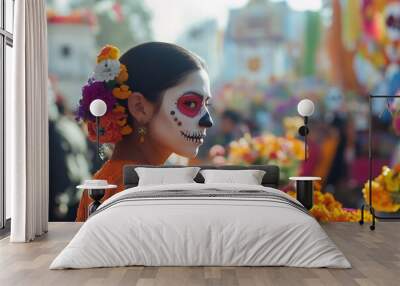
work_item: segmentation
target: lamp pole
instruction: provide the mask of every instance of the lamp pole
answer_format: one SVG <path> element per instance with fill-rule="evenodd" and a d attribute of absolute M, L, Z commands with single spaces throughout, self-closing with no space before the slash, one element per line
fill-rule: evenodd
<path fill-rule="evenodd" d="M 304 124 L 305 128 L 304 128 L 305 130 L 304 135 L 305 143 L 304 141 L 305 148 L 304 146 L 305 150 L 305 161 L 309 160 L 308 159 L 308 154 L 307 156 L 308 151 L 308 147 L 307 136 L 309 132 L 308 125 L 307 127 L 308 123 L 308 118 L 306 115 L 304 118 Z"/>
<path fill-rule="evenodd" d="M 100 99 L 96 99 L 91 102 L 91 103 L 89 108 L 91 113 L 95 118 L 96 126 L 96 147 L 97 151 L 96 160 L 100 160 L 97 162 L 101 163 L 101 158 L 99 150 L 100 150 L 100 117 L 104 115 L 107 111 L 107 106 L 105 102 Z"/>
<path fill-rule="evenodd" d="M 100 144 L 99 139 L 100 135 L 99 132 L 100 134 L 99 130 L 100 132 L 99 123 L 99 116 L 96 116 L 96 153 L 97 151 L 96 160 L 97 158 L 99 165 L 101 162 L 101 160 L 99 152 Z"/>
<path fill-rule="evenodd" d="M 307 99 L 302 99 L 297 106 L 298 112 L 304 119 L 304 125 L 299 128 L 299 133 L 303 138 L 304 136 L 304 148 L 305 152 L 304 159 L 305 163 L 308 159 L 308 145 L 307 136 L 309 132 L 308 124 L 309 116 L 311 116 L 314 112 L 314 104 L 311 100 Z"/>

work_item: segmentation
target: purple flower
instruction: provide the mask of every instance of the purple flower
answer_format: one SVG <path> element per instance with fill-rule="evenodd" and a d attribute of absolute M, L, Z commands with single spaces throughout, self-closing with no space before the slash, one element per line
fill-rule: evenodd
<path fill-rule="evenodd" d="M 95 120 L 95 118 L 90 112 L 89 108 L 92 101 L 96 99 L 102 99 L 106 103 L 107 107 L 107 112 L 112 110 L 117 100 L 112 94 L 111 90 L 107 88 L 106 84 L 103 82 L 94 81 L 96 82 L 90 82 L 82 88 L 82 97 L 79 102 L 79 106 L 77 114 L 77 120 Z"/>

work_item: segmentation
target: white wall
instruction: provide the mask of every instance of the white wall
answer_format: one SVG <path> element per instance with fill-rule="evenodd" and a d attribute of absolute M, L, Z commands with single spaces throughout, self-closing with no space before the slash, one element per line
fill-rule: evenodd
<path fill-rule="evenodd" d="M 83 85 L 87 80 L 94 68 L 96 53 L 97 52 L 94 33 L 89 25 L 82 24 L 48 24 L 48 40 L 49 62 L 49 75 L 54 76 L 58 79 L 58 89 L 64 96 L 70 108 L 75 108 L 81 95 L 81 89 Z M 67 56 L 63 55 L 63 51 L 66 47 L 70 52 Z"/>

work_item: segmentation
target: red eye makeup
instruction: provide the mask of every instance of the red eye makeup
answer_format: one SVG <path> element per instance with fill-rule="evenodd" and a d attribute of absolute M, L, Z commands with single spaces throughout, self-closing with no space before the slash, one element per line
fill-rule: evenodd
<path fill-rule="evenodd" d="M 202 107 L 203 99 L 201 95 L 193 93 L 187 93 L 179 98 L 177 103 L 177 107 L 180 112 L 189 117 L 195 117 L 200 111 Z"/>

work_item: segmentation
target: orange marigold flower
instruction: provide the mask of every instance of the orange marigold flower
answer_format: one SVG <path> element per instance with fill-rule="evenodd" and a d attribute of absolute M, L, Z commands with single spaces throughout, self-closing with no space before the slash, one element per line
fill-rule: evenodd
<path fill-rule="evenodd" d="M 97 63 L 100 63 L 101 61 L 109 59 L 114 60 L 118 60 L 120 55 L 120 50 L 116 47 L 111 45 L 107 45 L 103 47 L 100 52 L 97 56 Z"/>
<path fill-rule="evenodd" d="M 124 106 L 118 105 L 113 109 L 113 113 L 114 112 L 124 113 L 126 109 Z"/>
<path fill-rule="evenodd" d="M 125 125 L 121 130 L 121 134 L 123 135 L 127 135 L 133 132 L 133 130 L 129 125 Z"/>
<path fill-rule="evenodd" d="M 127 124 L 127 114 L 125 112 L 126 108 L 122 106 L 118 105 L 113 109 L 113 113 L 117 115 L 115 116 L 118 116 L 118 119 L 116 121 L 117 124 L 122 127 L 123 126 Z"/>
<path fill-rule="evenodd" d="M 120 64 L 120 71 L 117 77 L 116 76 L 116 81 L 120 84 L 121 84 L 128 80 L 128 72 L 126 66 L 122 64 Z"/>
<path fill-rule="evenodd" d="M 113 88 L 112 92 L 113 96 L 119 99 L 127 99 L 132 93 L 127 85 L 120 85 L 122 86 Z"/>
<path fill-rule="evenodd" d="M 395 212 L 399 210 L 400 208 L 400 204 L 395 203 L 393 199 L 390 191 L 385 188 L 385 184 L 380 183 L 376 181 L 372 181 L 372 203 L 376 210 L 380 211 L 391 212 Z M 364 187 L 363 192 L 365 201 L 369 202 L 369 182 L 367 182 Z"/>
<path fill-rule="evenodd" d="M 331 193 L 323 193 L 316 189 L 314 192 L 314 202 L 313 207 L 310 212 L 318 221 L 323 222 L 358 222 L 361 217 L 361 211 L 359 210 L 347 209 L 343 208 L 341 204 L 337 201 Z M 372 217 L 368 210 L 364 210 L 364 221 L 368 222 L 372 221 Z M 296 192 L 292 190 L 288 190 L 287 194 L 296 199 Z"/>
<path fill-rule="evenodd" d="M 323 222 L 327 222 L 330 221 L 330 216 L 329 212 L 325 206 L 323 205 L 314 205 L 314 206 L 311 210 L 312 215 L 319 221 Z"/>
<path fill-rule="evenodd" d="M 102 135 L 100 135 L 99 139 L 100 143 L 116 143 L 122 139 L 122 135 L 120 131 L 120 127 L 117 122 L 123 114 L 118 114 L 111 112 L 107 113 L 107 114 L 100 118 L 100 126 L 104 131 Z M 88 127 L 89 139 L 96 142 L 96 123 L 93 121 L 88 121 Z"/>
<path fill-rule="evenodd" d="M 127 119 L 125 118 L 121 118 L 123 119 L 117 120 L 117 124 L 121 126 L 123 126 L 127 123 Z"/>

